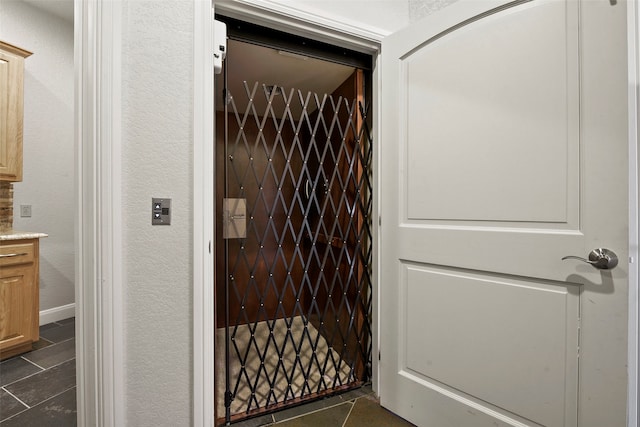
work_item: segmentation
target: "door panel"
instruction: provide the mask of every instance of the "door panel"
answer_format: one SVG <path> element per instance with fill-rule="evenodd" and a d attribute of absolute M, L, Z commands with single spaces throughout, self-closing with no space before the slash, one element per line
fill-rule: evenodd
<path fill-rule="evenodd" d="M 33 341 L 38 339 L 33 330 L 37 331 L 37 320 L 33 319 L 34 301 L 38 299 L 34 295 L 34 269 L 33 264 L 21 265 L 2 265 L 0 277 L 0 329 L 0 352 L 3 359 L 16 354 L 16 346 L 29 349 Z"/>
<path fill-rule="evenodd" d="M 535 282 L 516 277 L 495 276 L 491 274 L 404 263 L 402 294 L 405 316 L 402 327 L 400 363 L 402 367 L 400 374 L 417 381 L 434 380 L 441 386 L 464 392 L 466 398 L 478 399 L 495 410 L 522 416 L 543 425 L 562 425 L 565 416 L 575 418 L 577 401 L 579 287 L 575 285 L 550 282 Z M 515 394 L 511 384 L 519 384 L 520 390 Z"/>
<path fill-rule="evenodd" d="M 505 14 L 492 15 L 456 31 L 455 37 L 446 36 L 415 49 L 402 58 L 403 95 L 406 99 L 406 110 L 401 114 L 407 133 L 407 188 L 408 218 L 414 220 L 479 221 L 518 222 L 538 223 L 549 222 L 566 224 L 571 217 L 575 229 L 577 223 L 579 162 L 574 154 L 578 149 L 578 89 L 576 24 L 564 25 L 568 18 L 576 21 L 575 4 L 557 1 L 534 7 L 527 7 Z M 449 124 L 441 126 L 425 126 L 424 116 L 431 122 Z M 457 167 L 451 168 L 446 159 L 457 159 Z"/>
<path fill-rule="evenodd" d="M 0 99 L 0 137 L 4 140 L 8 141 L 10 136 L 7 131 L 9 117 L 9 97 L 3 95 Z M 0 88 L 9 88 L 9 67 L 9 62 L 5 59 L 0 57 Z M 8 163 L 10 155 L 9 155 L 8 151 L 11 145 L 7 142 L 0 143 L 0 171 L 6 172 L 9 167 Z"/>
<path fill-rule="evenodd" d="M 540 425 L 549 426 L 624 426 L 626 415 L 627 214 L 626 11 L 625 3 L 569 0 L 489 1 L 461 0 L 383 41 L 382 78 L 381 204 L 380 343 L 380 403 L 420 426 Z M 591 249 L 604 246 L 616 252 L 622 262 L 613 271 L 598 270 L 577 260 L 561 260 L 566 255 L 586 256 Z"/>

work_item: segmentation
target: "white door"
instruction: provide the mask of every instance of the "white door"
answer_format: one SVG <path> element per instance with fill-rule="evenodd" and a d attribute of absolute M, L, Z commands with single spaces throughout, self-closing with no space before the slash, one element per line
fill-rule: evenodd
<path fill-rule="evenodd" d="M 626 422 L 627 289 L 628 281 L 627 228 L 627 117 L 626 6 L 623 0 L 568 0 L 496 1 L 461 0 L 382 42 L 381 218 L 380 321 L 380 393 L 382 405 L 420 426 L 441 427 L 524 426 L 623 427 Z M 568 255 L 586 257 L 593 248 L 608 248 L 617 254 L 621 262 L 612 270 L 601 270 L 576 259 L 561 260 Z"/>

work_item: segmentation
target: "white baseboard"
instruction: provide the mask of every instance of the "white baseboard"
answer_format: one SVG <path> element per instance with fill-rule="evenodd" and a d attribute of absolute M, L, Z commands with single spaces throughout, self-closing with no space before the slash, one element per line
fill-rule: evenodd
<path fill-rule="evenodd" d="M 71 303 L 63 306 L 56 307 L 49 309 L 40 311 L 39 315 L 40 317 L 39 321 L 39 325 L 43 325 L 54 322 L 66 319 L 71 317 L 75 317 L 75 303 Z"/>

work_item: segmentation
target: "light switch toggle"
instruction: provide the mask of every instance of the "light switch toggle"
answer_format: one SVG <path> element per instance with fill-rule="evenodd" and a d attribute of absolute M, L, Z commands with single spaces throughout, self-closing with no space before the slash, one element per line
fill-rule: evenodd
<path fill-rule="evenodd" d="M 152 225 L 171 225 L 171 199 L 167 198 L 152 198 Z"/>

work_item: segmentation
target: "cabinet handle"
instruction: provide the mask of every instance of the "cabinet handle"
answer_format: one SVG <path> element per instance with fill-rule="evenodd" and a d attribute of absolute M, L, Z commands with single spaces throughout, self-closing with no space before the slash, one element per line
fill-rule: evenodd
<path fill-rule="evenodd" d="M 12 257 L 28 255 L 28 253 L 11 253 L 9 254 L 0 254 L 0 258 L 8 258 Z"/>
<path fill-rule="evenodd" d="M 3 280 L 2 283 L 5 284 L 15 283 L 19 281 L 21 279 L 17 278 L 16 279 L 10 280 Z"/>

